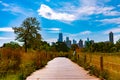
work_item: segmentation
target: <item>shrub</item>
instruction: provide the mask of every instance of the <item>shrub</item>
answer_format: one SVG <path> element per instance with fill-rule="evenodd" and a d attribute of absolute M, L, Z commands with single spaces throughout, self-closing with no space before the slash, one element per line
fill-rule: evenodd
<path fill-rule="evenodd" d="M 14 72 L 19 69 L 19 66 L 21 62 L 21 54 L 19 50 L 7 48 L 4 48 L 0 50 L 1 56 L 0 62 L 1 60 L 0 67 L 0 71 L 1 71 L 0 75 L 12 72 Z"/>
<path fill-rule="evenodd" d="M 98 77 L 99 77 L 100 73 L 101 72 L 97 69 L 98 68 L 94 66 L 90 66 L 89 69 L 90 69 L 89 73 Z"/>
<path fill-rule="evenodd" d="M 98 76 L 102 79 L 109 80 L 110 75 L 109 74 L 108 70 L 104 70 L 100 72 L 100 76 Z"/>

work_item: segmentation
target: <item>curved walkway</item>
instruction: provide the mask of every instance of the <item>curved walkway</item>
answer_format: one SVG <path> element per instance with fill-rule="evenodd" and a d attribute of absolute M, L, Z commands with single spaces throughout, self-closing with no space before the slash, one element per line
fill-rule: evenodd
<path fill-rule="evenodd" d="M 38 70 L 29 76 L 28 76 L 26 80 L 99 80 L 99 79 L 93 76 L 91 76 L 87 73 L 89 72 L 83 69 L 83 68 L 78 66 L 78 65 L 74 63 L 70 60 L 66 58 L 62 57 L 58 57 L 56 58 L 52 59 L 54 60 L 49 61 L 45 68 Z"/>

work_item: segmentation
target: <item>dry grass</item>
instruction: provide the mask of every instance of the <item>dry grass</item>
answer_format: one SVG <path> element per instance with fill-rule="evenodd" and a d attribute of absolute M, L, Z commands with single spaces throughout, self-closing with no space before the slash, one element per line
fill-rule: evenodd
<path fill-rule="evenodd" d="M 84 53 L 80 52 L 77 54 L 81 57 L 79 58 L 83 58 L 84 60 L 84 55 L 86 55 L 86 61 L 88 62 L 85 62 L 91 64 L 89 65 L 94 65 L 96 67 L 100 70 L 100 56 L 103 56 L 103 67 L 105 71 L 106 69 L 109 73 L 109 79 L 112 80 L 120 80 L 120 75 L 119 77 L 120 73 L 120 53 Z"/>
<path fill-rule="evenodd" d="M 12 79 L 23 80 L 29 75 L 36 70 L 41 68 L 45 66 L 49 60 L 53 59 L 55 57 L 59 55 L 55 52 L 53 52 L 39 51 L 29 50 L 28 53 L 25 53 L 24 50 L 20 49 L 3 48 L 2 48 L 0 50 L 0 80 L 9 80 L 11 76 L 12 77 L 14 78 Z"/>

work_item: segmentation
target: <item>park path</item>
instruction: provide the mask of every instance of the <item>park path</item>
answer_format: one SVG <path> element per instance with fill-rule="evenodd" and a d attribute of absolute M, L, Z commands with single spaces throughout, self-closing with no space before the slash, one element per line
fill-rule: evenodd
<path fill-rule="evenodd" d="M 49 61 L 45 68 L 38 70 L 34 72 L 29 76 L 28 76 L 26 80 L 99 80 L 99 79 L 93 76 L 91 76 L 87 73 L 89 72 L 83 69 L 83 68 L 78 66 L 78 65 L 74 63 L 70 60 L 68 58 L 62 57 L 59 57 L 55 58 L 53 60 Z"/>

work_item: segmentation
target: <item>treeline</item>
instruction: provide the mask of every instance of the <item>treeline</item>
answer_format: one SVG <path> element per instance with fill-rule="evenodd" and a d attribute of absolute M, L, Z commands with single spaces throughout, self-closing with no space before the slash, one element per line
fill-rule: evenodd
<path fill-rule="evenodd" d="M 105 42 L 91 43 L 87 44 L 85 48 L 84 47 L 83 51 L 96 52 L 109 53 L 115 52 L 119 52 L 120 50 L 120 40 L 119 40 L 115 43 L 117 44 L 115 44 L 111 42 Z"/>

